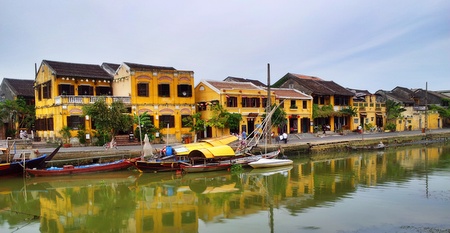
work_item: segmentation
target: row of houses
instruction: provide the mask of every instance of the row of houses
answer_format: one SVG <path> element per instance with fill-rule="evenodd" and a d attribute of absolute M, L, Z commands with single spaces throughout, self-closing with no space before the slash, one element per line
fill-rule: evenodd
<path fill-rule="evenodd" d="M 36 68 L 35 80 L 21 80 L 4 78 L 0 88 L 0 95 L 2 99 L 26 98 L 28 103 L 35 105 L 36 117 L 34 128 L 26 130 L 38 138 L 53 141 L 62 136 L 58 133 L 65 126 L 70 126 L 72 136 L 77 135 L 78 127 L 82 126 L 88 134 L 86 138 L 90 139 L 90 135 L 94 135 L 95 127 L 89 116 L 83 115 L 82 106 L 93 103 L 99 98 L 105 98 L 107 102 L 122 101 L 127 107 L 129 114 L 149 114 L 155 126 L 161 126 L 161 133 L 165 135 L 170 142 L 178 142 L 194 136 L 189 127 L 184 123 L 183 119 L 197 112 L 201 113 L 202 119 L 207 120 L 214 114 L 210 107 L 219 104 L 230 113 L 239 113 L 242 117 L 238 127 L 221 129 L 208 127 L 196 136 L 202 138 L 215 137 L 232 133 L 251 132 L 261 126 L 268 103 L 279 105 L 286 113 L 286 124 L 271 131 L 279 133 L 309 133 L 321 131 L 323 126 L 328 126 L 327 130 L 339 132 L 356 130 L 360 125 L 369 130 L 382 129 L 386 123 L 386 98 L 401 103 L 407 110 L 402 118 L 398 119 L 396 130 L 414 130 L 424 128 L 442 128 L 443 121 L 436 112 L 426 111 L 425 106 L 431 104 L 442 105 L 448 96 L 442 93 L 419 89 L 415 90 L 402 87 L 397 87 L 390 91 L 379 90 L 375 93 L 343 87 L 332 81 L 327 81 L 317 77 L 288 73 L 269 87 L 265 84 L 255 80 L 227 76 L 223 81 L 202 80 L 194 86 L 194 71 L 180 70 L 170 67 L 147 65 L 125 62 L 120 64 L 104 63 L 100 65 L 90 64 L 82 64 L 44 60 Z M 331 106 L 335 114 L 324 116 L 312 114 L 324 106 Z M 356 115 L 340 114 L 341 110 L 351 108 L 358 110 Z M 11 122 L 5 119 L 0 137 L 5 137 L 5 130 Z M 138 126 L 134 125 L 126 134 L 133 131 Z"/>

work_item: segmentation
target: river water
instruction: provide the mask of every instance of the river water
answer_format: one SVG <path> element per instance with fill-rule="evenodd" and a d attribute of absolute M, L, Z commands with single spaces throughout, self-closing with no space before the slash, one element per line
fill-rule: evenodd
<path fill-rule="evenodd" d="M 425 147 L 413 147 L 375 151 L 320 154 L 307 159 L 302 156 L 290 156 L 294 161 L 294 166 L 267 170 L 259 169 L 246 169 L 240 172 L 219 172 L 179 175 L 169 173 L 141 174 L 134 170 L 101 174 L 40 178 L 0 178 L 0 232 L 194 232 L 345 232 L 450 232 L 450 145 L 439 144 Z"/>

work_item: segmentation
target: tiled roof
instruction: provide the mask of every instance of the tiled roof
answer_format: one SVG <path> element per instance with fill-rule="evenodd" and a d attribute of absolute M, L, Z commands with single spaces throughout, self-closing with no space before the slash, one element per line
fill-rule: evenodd
<path fill-rule="evenodd" d="M 271 92 L 274 92 L 277 97 L 277 98 L 290 99 L 311 99 L 312 97 L 303 93 L 299 91 L 294 89 L 284 88 L 271 88 Z"/>
<path fill-rule="evenodd" d="M 263 83 L 258 80 L 249 79 L 236 77 L 228 76 L 230 77 L 225 78 L 224 81 L 230 82 L 228 81 L 241 82 L 250 82 L 257 86 L 266 87 L 267 85 Z"/>
<path fill-rule="evenodd" d="M 233 82 L 217 81 L 207 80 L 209 81 L 205 81 L 214 87 L 220 90 L 223 89 L 262 89 L 249 82 Z"/>
<path fill-rule="evenodd" d="M 143 71 L 162 70 L 176 70 L 175 68 L 171 67 L 158 66 L 148 65 L 132 63 L 128 62 L 124 62 L 124 64 L 131 68 L 131 69 Z"/>
<path fill-rule="evenodd" d="M 69 63 L 45 60 L 43 60 L 43 63 L 47 64 L 55 73 L 58 76 L 78 77 L 95 78 L 111 79 L 112 78 L 100 65 L 88 64 Z"/>
<path fill-rule="evenodd" d="M 325 81 L 317 77 L 297 74 L 288 73 L 273 85 L 275 87 L 281 87 L 285 83 L 290 80 L 296 82 L 300 86 L 301 86 L 300 90 L 308 94 L 317 95 L 331 95 L 354 96 L 354 94 L 343 87 L 337 84 L 332 81 Z"/>
<path fill-rule="evenodd" d="M 109 68 L 111 70 L 116 71 L 120 66 L 120 64 L 111 63 L 107 63 L 106 62 L 102 63 L 102 66 Z"/>
<path fill-rule="evenodd" d="M 34 80 L 13 79 L 8 78 L 4 78 L 3 81 L 3 83 L 7 85 L 11 90 L 13 92 L 18 96 L 30 96 L 28 97 L 34 96 Z"/>

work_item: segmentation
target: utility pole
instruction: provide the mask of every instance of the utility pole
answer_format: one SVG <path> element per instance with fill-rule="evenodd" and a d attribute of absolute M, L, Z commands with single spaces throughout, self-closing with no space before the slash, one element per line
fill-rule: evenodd
<path fill-rule="evenodd" d="M 428 93 L 427 82 L 426 83 L 425 98 L 425 128 L 424 126 L 425 130 L 425 136 L 428 129 L 428 104 L 427 97 Z"/>

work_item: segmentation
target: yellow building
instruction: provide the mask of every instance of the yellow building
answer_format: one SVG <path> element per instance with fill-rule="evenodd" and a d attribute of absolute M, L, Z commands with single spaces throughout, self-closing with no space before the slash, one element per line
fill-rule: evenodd
<path fill-rule="evenodd" d="M 130 98 L 131 113 L 140 115 L 146 112 L 150 115 L 154 126 L 161 129 L 160 131 L 169 142 L 180 142 L 185 137 L 192 137 L 189 127 L 186 127 L 182 119 L 192 115 L 195 111 L 195 102 L 193 90 L 194 76 L 194 72 L 177 70 L 172 67 L 167 67 L 147 65 L 123 62 L 115 72 L 112 86 L 114 93 L 114 97 L 125 98 Z"/>
<path fill-rule="evenodd" d="M 312 111 L 313 107 L 312 100 L 313 99 L 311 96 L 294 89 L 282 88 L 271 88 L 276 97 L 276 102 L 279 106 L 285 110 L 287 119 L 286 120 L 287 124 L 283 128 L 278 129 L 278 133 L 286 132 L 291 134 L 296 133 L 305 133 L 312 132 L 313 129 L 311 124 L 312 120 Z"/>
<path fill-rule="evenodd" d="M 336 131 L 346 128 L 352 129 L 354 127 L 354 123 L 351 118 L 351 116 L 338 114 L 341 110 L 350 108 L 353 103 L 353 98 L 354 94 L 345 88 L 332 81 L 326 81 L 316 77 L 291 73 L 288 73 L 273 84 L 273 87 L 296 89 L 313 97 L 313 105 L 315 105 L 319 108 L 327 108 L 331 106 L 333 112 L 325 116 L 320 115 L 314 116 L 314 110 L 313 113 L 313 126 L 315 130 L 322 130 L 322 126 L 330 126 L 329 130 Z"/>
<path fill-rule="evenodd" d="M 353 101 L 353 108 L 356 108 L 358 115 L 353 117 L 354 126 L 361 125 L 365 131 L 373 131 L 373 132 L 381 130 L 384 128 L 386 121 L 386 109 L 384 101 L 383 102 L 381 98 L 377 98 L 378 95 L 372 94 L 366 90 L 348 89 L 355 94 Z"/>
<path fill-rule="evenodd" d="M 82 105 L 93 103 L 101 96 L 107 98 L 107 102 L 111 102 L 112 88 L 111 90 L 112 77 L 100 65 L 71 63 L 43 60 L 36 74 L 34 87 L 35 91 L 36 119 L 35 126 L 36 132 L 36 136 L 43 140 L 52 141 L 61 137 L 60 130 L 65 126 L 71 127 L 72 140 L 76 140 L 77 131 L 80 127 L 85 128 L 87 132 L 91 132 L 92 127 L 88 116 L 83 117 L 82 110 Z M 90 139 L 91 134 L 88 133 L 85 138 Z M 129 98 L 124 98 L 124 102 L 129 101 Z"/>
<path fill-rule="evenodd" d="M 261 87 L 259 87 L 249 82 L 236 82 L 214 81 L 200 81 L 199 83 L 195 88 L 195 101 L 197 105 L 197 111 L 201 112 L 203 120 L 209 120 L 213 116 L 213 112 L 210 107 L 215 104 L 220 104 L 226 110 L 231 113 L 236 113 L 241 114 L 242 118 L 238 129 L 231 129 L 227 128 L 221 129 L 213 127 L 207 127 L 203 135 L 199 135 L 200 138 L 207 137 L 217 137 L 234 133 L 239 134 L 245 131 L 247 134 L 253 132 L 262 122 L 262 115 L 265 114 L 265 110 L 267 101 L 267 91 Z M 274 93 L 272 93 L 271 102 L 273 103 L 275 99 Z"/>

